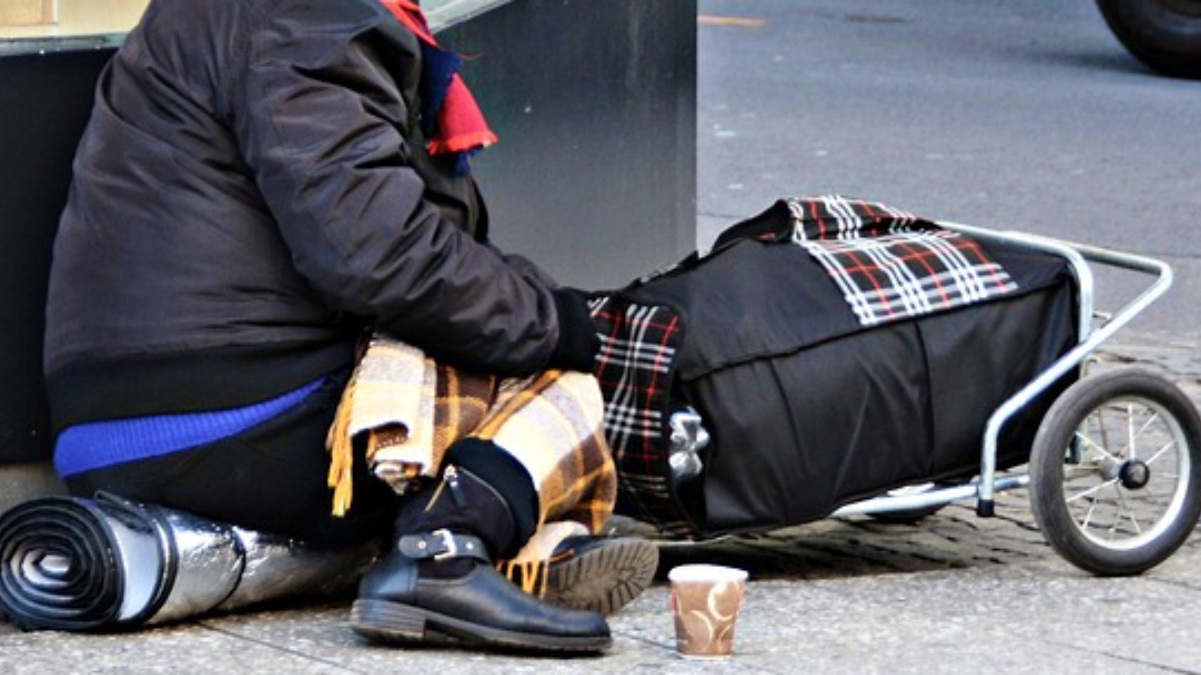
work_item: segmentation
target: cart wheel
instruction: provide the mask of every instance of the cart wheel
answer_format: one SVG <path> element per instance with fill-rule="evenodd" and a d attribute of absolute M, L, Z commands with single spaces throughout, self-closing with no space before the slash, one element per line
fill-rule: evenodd
<path fill-rule="evenodd" d="M 1080 380 L 1061 395 L 1044 418 L 1033 444 L 1030 466 L 1030 489 L 1033 513 L 1049 544 L 1068 561 L 1091 573 L 1108 576 L 1138 574 L 1157 565 L 1174 552 L 1189 537 L 1201 512 L 1201 447 L 1201 418 L 1189 398 L 1171 382 L 1146 372 L 1126 370 Z"/>

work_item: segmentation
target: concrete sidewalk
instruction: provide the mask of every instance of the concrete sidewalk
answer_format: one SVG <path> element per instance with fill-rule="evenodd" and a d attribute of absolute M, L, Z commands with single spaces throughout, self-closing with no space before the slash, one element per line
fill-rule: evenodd
<path fill-rule="evenodd" d="M 1139 578 L 1092 578 L 1059 559 L 1043 541 L 1021 491 L 999 495 L 997 518 L 979 519 L 969 505 L 953 505 L 915 525 L 888 525 L 865 518 L 832 519 L 762 535 L 735 538 L 708 545 L 665 545 L 661 572 L 683 562 L 719 562 L 751 569 L 752 577 L 738 629 L 736 655 L 723 663 L 686 661 L 676 658 L 667 587 L 661 582 L 611 619 L 615 645 L 604 657 L 564 660 L 472 651 L 406 650 L 371 645 L 358 638 L 346 625 L 348 599 L 309 606 L 286 606 L 117 635 L 26 634 L 0 624 L 0 673 L 64 673 L 355 672 L 564 673 L 584 671 L 942 673 L 993 671 L 1008 673 L 1201 673 L 1201 537 L 1196 537 L 1164 564 Z M 1150 338 L 1112 347 L 1099 367 L 1133 364 L 1170 375 L 1196 400 L 1201 400 L 1201 346 Z"/>

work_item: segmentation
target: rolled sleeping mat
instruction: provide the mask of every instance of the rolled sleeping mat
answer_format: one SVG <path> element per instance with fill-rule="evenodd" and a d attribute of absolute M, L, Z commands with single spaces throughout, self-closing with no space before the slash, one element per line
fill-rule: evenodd
<path fill-rule="evenodd" d="M 341 548 L 316 546 L 300 540 L 206 520 L 184 512 L 101 494 L 94 499 L 50 497 L 24 502 L 0 516 L 0 610 L 22 628 L 85 631 L 168 622 L 243 607 L 250 604 L 297 595 L 322 595 L 349 588 L 379 553 L 379 542 Z"/>

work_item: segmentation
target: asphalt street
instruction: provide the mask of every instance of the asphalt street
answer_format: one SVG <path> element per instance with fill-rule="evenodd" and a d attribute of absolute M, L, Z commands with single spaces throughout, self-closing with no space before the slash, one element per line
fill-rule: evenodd
<path fill-rule="evenodd" d="M 1181 339 L 1201 335 L 1193 310 L 1201 296 L 1201 242 L 1196 221 L 1201 209 L 1201 154 L 1193 141 L 1201 135 L 1201 83 L 1159 77 L 1131 58 L 1110 34 L 1092 0 L 701 0 L 698 145 L 700 241 L 707 244 L 725 224 L 757 212 L 781 196 L 836 193 L 881 201 L 931 218 L 1034 233 L 1163 258 L 1176 268 L 1176 287 L 1130 329 Z M 1102 301 L 1122 302 L 1143 280 L 1100 273 Z"/>

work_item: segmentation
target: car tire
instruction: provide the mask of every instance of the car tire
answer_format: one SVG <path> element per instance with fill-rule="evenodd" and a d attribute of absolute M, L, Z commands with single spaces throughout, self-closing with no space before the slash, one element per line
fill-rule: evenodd
<path fill-rule="evenodd" d="M 1168 76 L 1201 80 L 1201 0 L 1097 0 L 1098 6 L 1105 20 L 1119 41 L 1137 58 L 1154 69 Z"/>

